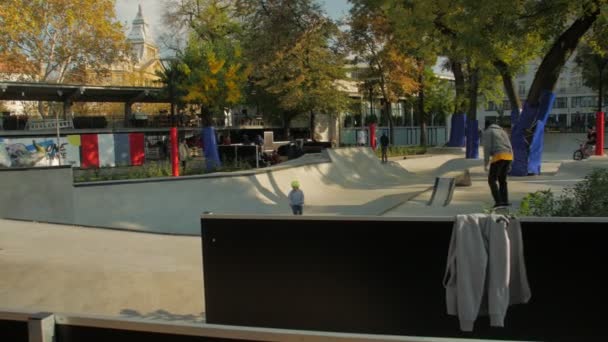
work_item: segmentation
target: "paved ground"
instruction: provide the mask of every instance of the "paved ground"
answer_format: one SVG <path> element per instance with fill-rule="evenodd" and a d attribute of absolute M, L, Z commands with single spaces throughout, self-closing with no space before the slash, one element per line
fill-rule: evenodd
<path fill-rule="evenodd" d="M 161 235 L 14 221 L 0 220 L 0 307 L 47 311 L 131 316 L 166 320 L 201 321 L 204 305 L 200 237 Z M 299 178 L 311 199 L 323 199 L 322 203 L 308 208 L 307 213 L 336 214 L 337 209 L 364 207 L 378 215 L 398 216 L 447 215 L 480 211 L 492 202 L 489 194 L 481 161 L 464 160 L 457 154 L 410 159 L 396 159 L 387 165 L 382 165 L 370 156 L 371 151 L 351 149 L 328 155 L 334 165 L 329 169 L 328 160 L 316 160 L 317 164 L 278 171 L 274 180 L 278 184 L 288 183 L 294 176 Z M 561 162 L 552 157 L 543 165 L 544 175 L 510 180 L 511 199 L 516 205 L 526 193 L 549 187 L 556 191 L 580 179 L 594 167 L 607 167 L 608 161 L 604 158 L 587 160 L 582 162 Z M 428 207 L 429 188 L 434 177 L 455 170 L 463 170 L 466 166 L 471 170 L 474 184 L 470 187 L 457 188 L 451 205 L 442 208 Z M 264 198 L 272 202 L 284 199 L 285 189 L 273 188 L 273 184 L 260 183 L 257 187 Z"/>
<path fill-rule="evenodd" d="M 100 314 L 114 316 L 120 315 L 170 320 L 201 320 L 204 307 L 201 246 L 200 237 L 172 236 L 13 221 L 0 220 L 0 308 L 7 308 L 70 313 Z"/>

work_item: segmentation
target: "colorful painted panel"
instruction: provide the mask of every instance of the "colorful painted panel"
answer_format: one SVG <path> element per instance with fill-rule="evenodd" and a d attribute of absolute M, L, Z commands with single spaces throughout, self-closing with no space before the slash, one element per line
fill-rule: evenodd
<path fill-rule="evenodd" d="M 65 165 L 78 165 L 80 160 L 80 155 L 78 146 L 72 146 L 69 139 L 62 137 L 57 142 L 57 138 L 48 137 L 42 138 L 22 138 L 10 139 L 0 138 L 0 167 L 41 167 Z"/>

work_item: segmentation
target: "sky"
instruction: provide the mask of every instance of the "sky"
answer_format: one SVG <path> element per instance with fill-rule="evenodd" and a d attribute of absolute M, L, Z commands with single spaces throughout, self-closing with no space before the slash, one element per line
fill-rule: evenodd
<path fill-rule="evenodd" d="M 158 37 L 162 30 L 161 17 L 163 5 L 167 0 L 116 0 L 116 10 L 118 19 L 129 28 L 137 13 L 138 5 L 141 4 L 144 16 L 149 22 L 152 33 L 154 37 Z M 333 18 L 338 19 L 347 13 L 350 6 L 347 2 L 347 0 L 319 0 L 319 2 L 323 4 L 328 14 Z"/>

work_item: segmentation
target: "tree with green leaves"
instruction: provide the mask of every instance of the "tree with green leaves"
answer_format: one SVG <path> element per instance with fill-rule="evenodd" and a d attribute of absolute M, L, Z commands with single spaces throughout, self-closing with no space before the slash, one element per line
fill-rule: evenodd
<path fill-rule="evenodd" d="M 596 21 L 591 30 L 577 50 L 575 61 L 582 73 L 584 84 L 588 87 L 598 92 L 598 112 L 603 112 L 603 100 L 608 88 L 608 44 L 605 38 L 608 33 L 608 18 L 603 16 Z"/>
<path fill-rule="evenodd" d="M 328 115 L 335 115 L 343 111 L 347 105 L 347 96 L 340 88 L 338 81 L 345 78 L 345 63 L 343 51 L 338 43 L 340 32 L 335 24 L 326 15 L 315 0 L 275 0 L 273 1 L 235 1 L 242 20 L 245 24 L 246 40 L 245 49 L 247 57 L 252 66 L 251 82 L 256 86 L 258 96 L 273 96 L 288 137 L 290 123 L 298 115 L 309 115 L 311 138 L 315 139 L 316 115 L 320 113 Z"/>
<path fill-rule="evenodd" d="M 442 79 L 436 76 L 432 69 L 427 68 L 425 79 L 428 84 L 424 87 L 427 89 L 426 96 L 426 100 L 424 104 L 425 113 L 429 113 L 433 117 L 433 122 L 437 123 L 438 121 L 443 123 L 449 115 L 453 113 L 455 101 L 455 90 L 448 80 Z"/>
<path fill-rule="evenodd" d="M 250 70 L 243 58 L 241 45 L 240 26 L 234 15 L 234 7 L 229 3 L 219 0 L 189 0 L 179 1 L 175 0 L 168 3 L 165 21 L 170 21 L 178 31 L 181 29 L 186 31 L 189 36 L 187 46 L 177 57 L 181 60 L 175 63 L 175 70 L 179 75 L 179 85 L 174 91 L 183 92 L 181 99 L 185 102 L 200 105 L 203 125 L 211 127 L 213 114 L 223 112 L 224 107 L 230 107 L 242 101 Z"/>
<path fill-rule="evenodd" d="M 164 90 L 170 102 L 170 112 L 172 116 L 176 115 L 176 107 L 183 105 L 183 99 L 186 95 L 185 90 L 179 85 L 183 85 L 186 81 L 187 77 L 186 71 L 188 67 L 180 60 L 176 58 L 167 60 L 163 70 L 157 71 L 156 75 L 157 75 L 161 83 L 164 84 Z"/>

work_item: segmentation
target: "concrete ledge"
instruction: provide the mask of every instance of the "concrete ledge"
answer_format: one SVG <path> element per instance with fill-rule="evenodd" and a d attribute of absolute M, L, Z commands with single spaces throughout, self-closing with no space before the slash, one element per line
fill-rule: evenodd
<path fill-rule="evenodd" d="M 30 330 L 30 341 L 54 341 L 54 332 L 57 327 L 74 327 L 115 330 L 118 337 L 121 331 L 140 332 L 142 337 L 150 337 L 156 334 L 163 335 L 202 337 L 240 340 L 247 341 L 326 342 L 332 341 L 373 342 L 447 342 L 456 340 L 445 338 L 421 337 L 325 332 L 318 331 L 262 328 L 212 324 L 199 324 L 176 322 L 166 322 L 127 318 L 119 318 L 95 315 L 79 315 L 58 313 L 37 315 L 30 312 L 10 311 L 0 311 L 0 320 L 10 317 L 25 317 L 24 321 L 37 325 L 44 323 L 47 334 L 43 336 L 37 335 Z M 480 340 L 466 339 L 457 339 L 463 342 L 481 342 Z"/>

